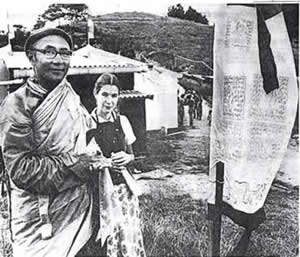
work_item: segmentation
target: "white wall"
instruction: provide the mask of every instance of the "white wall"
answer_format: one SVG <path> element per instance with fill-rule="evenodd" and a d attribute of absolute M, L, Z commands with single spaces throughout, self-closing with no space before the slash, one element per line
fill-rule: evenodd
<path fill-rule="evenodd" d="M 175 128 L 178 126 L 177 111 L 177 91 L 180 90 L 181 95 L 183 88 L 177 83 L 177 78 L 180 74 L 166 70 L 166 69 L 159 68 L 159 70 L 157 69 L 143 73 L 135 73 L 135 84 L 134 88 L 139 91 L 145 93 L 154 95 L 153 100 L 147 99 L 146 102 L 146 130 L 154 130 L 161 129 L 161 127 L 170 128 Z"/>
<path fill-rule="evenodd" d="M 0 81 L 8 81 L 9 79 L 9 73 L 5 63 L 1 58 L 0 61 Z M 0 104 L 2 103 L 3 99 L 7 96 L 8 92 L 7 87 L 5 86 L 0 86 Z"/>

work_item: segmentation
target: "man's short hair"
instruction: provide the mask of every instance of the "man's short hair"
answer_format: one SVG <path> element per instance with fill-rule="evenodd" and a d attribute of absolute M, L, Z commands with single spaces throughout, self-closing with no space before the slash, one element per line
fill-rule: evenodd
<path fill-rule="evenodd" d="M 47 36 L 54 35 L 60 36 L 66 40 L 69 45 L 71 50 L 73 49 L 73 42 L 70 36 L 64 30 L 57 28 L 49 28 L 47 29 L 43 28 L 41 29 L 32 31 L 26 41 L 24 47 L 25 52 L 28 57 L 29 50 L 30 51 L 32 48 L 33 44 L 39 40 L 40 39 Z"/>

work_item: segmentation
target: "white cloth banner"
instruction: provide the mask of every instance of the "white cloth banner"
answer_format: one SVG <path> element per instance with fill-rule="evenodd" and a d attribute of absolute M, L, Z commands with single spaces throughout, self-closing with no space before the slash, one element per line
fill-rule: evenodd
<path fill-rule="evenodd" d="M 267 195 L 285 153 L 295 118 L 298 96 L 295 68 L 291 47 L 282 12 L 265 21 L 271 36 L 271 47 L 277 68 L 277 75 L 280 87 L 267 94 L 264 91 L 259 61 L 256 8 L 243 6 L 227 6 L 222 9 L 222 13 L 216 23 L 215 28 L 214 59 L 214 73 L 213 109 L 212 118 L 210 160 L 210 174 L 211 190 L 208 202 L 214 203 L 215 191 L 216 163 L 220 161 L 225 163 L 223 200 L 229 204 L 235 209 L 248 213 L 253 213 L 263 206 Z"/>

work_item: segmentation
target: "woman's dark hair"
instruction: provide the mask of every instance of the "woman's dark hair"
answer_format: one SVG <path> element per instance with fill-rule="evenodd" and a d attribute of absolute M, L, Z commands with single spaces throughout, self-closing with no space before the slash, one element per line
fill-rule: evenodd
<path fill-rule="evenodd" d="M 118 79 L 116 75 L 109 73 L 104 73 L 96 80 L 95 85 L 93 92 L 93 93 L 95 97 L 99 92 L 103 86 L 108 85 L 112 85 L 117 87 L 119 92 L 120 92 L 120 84 Z"/>

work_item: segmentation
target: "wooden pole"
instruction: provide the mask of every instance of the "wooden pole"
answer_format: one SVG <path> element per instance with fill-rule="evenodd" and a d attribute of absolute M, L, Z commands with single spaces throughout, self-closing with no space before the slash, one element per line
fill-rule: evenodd
<path fill-rule="evenodd" d="M 222 211 L 223 186 L 224 182 L 224 163 L 220 162 L 219 161 L 216 165 L 216 183 L 215 204 L 212 212 L 212 217 L 210 217 L 208 227 L 209 225 L 209 242 L 208 246 L 209 256 L 212 257 L 220 257 L 220 249 L 221 233 Z"/>

